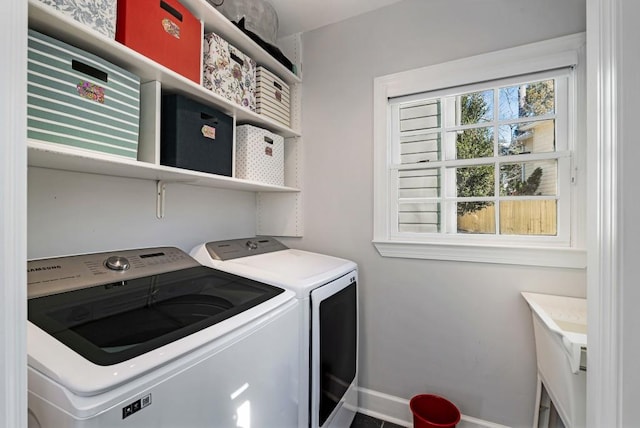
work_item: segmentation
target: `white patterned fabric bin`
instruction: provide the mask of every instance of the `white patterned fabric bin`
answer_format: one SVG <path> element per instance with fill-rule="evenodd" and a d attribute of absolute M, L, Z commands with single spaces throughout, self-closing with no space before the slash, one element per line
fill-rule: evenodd
<path fill-rule="evenodd" d="M 257 113 L 267 116 L 287 126 L 290 126 L 290 99 L 289 86 L 281 79 L 260 65 L 256 72 L 256 109 Z"/>
<path fill-rule="evenodd" d="M 58 144 L 77 149 L 133 159 L 137 159 L 140 106 L 140 84 L 137 76 L 101 58 L 45 35 L 29 30 L 28 38 L 27 135 L 29 139 Z"/>
<path fill-rule="evenodd" d="M 117 12 L 117 0 L 38 0 L 41 2 L 69 16 L 75 20 L 112 39 L 115 39 Z"/>
<path fill-rule="evenodd" d="M 284 186 L 284 138 L 269 131 L 261 128 L 250 125 L 241 125 L 236 128 L 236 177 L 238 178 L 261 182 L 273 185 Z"/>
<path fill-rule="evenodd" d="M 223 97 L 252 111 L 256 111 L 256 62 L 216 34 L 210 33 L 204 35 L 203 48 L 203 86 Z"/>

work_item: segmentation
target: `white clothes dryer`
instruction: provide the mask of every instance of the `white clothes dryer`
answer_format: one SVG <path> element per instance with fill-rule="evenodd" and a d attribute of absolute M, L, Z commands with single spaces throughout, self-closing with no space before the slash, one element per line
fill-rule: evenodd
<path fill-rule="evenodd" d="M 298 422 L 298 302 L 293 292 L 228 273 L 202 266 L 178 248 L 163 247 L 28 261 L 28 400 L 30 428 L 72 428 L 129 427 L 133 428 L 270 427 L 296 427 Z"/>
<path fill-rule="evenodd" d="M 357 265 L 352 261 L 321 254 L 289 248 L 270 236 L 203 243 L 191 250 L 191 255 L 203 265 L 293 291 L 299 300 L 300 344 L 299 427 L 323 427 L 344 428 L 350 426 L 357 410 L 358 350 L 358 330 Z"/>

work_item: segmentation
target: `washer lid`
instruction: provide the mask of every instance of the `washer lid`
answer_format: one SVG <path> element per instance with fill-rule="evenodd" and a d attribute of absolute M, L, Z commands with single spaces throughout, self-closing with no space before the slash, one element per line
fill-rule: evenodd
<path fill-rule="evenodd" d="M 201 266 L 131 280 L 79 289 L 67 292 L 28 299 L 28 320 L 94 364 L 106 366 L 119 363 L 150 351 L 227 319 L 271 299 L 285 290 L 279 288 Z"/>
<path fill-rule="evenodd" d="M 294 303 L 294 292 L 229 273 L 202 266 L 185 253 L 173 248 L 122 251 L 37 260 L 28 262 L 29 297 L 28 302 L 28 365 L 77 394 L 89 396 L 103 392 L 160 366 L 234 331 L 238 331 L 274 313 L 288 303 Z"/>
<path fill-rule="evenodd" d="M 308 297 L 310 290 L 327 283 L 356 269 L 357 265 L 353 262 L 348 260 L 326 255 L 294 249 L 288 249 L 260 254 L 223 261 L 212 259 L 204 245 L 194 248 L 191 255 L 201 263 L 221 270 L 274 285 L 284 287 L 296 292 L 299 298 Z"/>

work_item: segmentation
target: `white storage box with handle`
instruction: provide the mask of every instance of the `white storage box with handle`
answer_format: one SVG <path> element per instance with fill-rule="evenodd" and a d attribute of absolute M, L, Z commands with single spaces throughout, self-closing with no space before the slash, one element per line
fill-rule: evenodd
<path fill-rule="evenodd" d="M 261 182 L 274 185 L 284 186 L 284 138 L 267 130 L 250 125 L 241 125 L 236 128 L 236 177 L 238 178 Z"/>
<path fill-rule="evenodd" d="M 263 67 L 258 66 L 256 73 L 256 112 L 269 117 L 287 126 L 290 126 L 290 98 L 289 87 L 285 82 Z"/>

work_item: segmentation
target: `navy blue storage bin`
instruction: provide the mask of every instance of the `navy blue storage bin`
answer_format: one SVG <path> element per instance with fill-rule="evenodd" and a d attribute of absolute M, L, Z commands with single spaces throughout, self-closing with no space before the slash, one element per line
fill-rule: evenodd
<path fill-rule="evenodd" d="M 233 118 L 214 108 L 177 94 L 167 94 L 162 97 L 161 118 L 161 164 L 175 167 L 226 176 L 232 176 L 233 156 Z"/>

